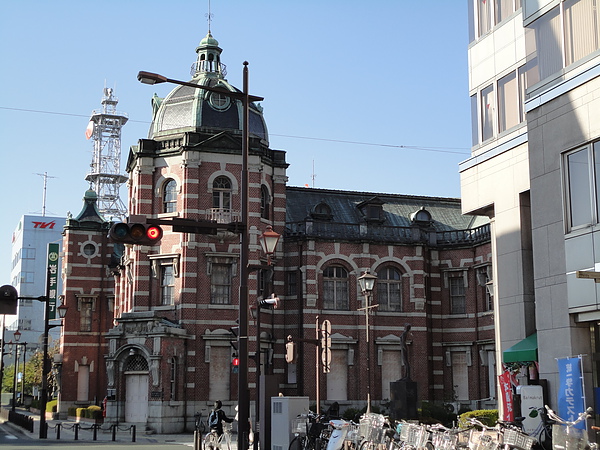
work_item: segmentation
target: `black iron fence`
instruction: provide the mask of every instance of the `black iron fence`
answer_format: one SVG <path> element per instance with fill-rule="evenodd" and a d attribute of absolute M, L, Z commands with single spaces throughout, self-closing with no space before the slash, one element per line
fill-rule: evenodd
<path fill-rule="evenodd" d="M 18 412 L 2 408 L 0 408 L 0 416 L 3 420 L 8 421 L 28 431 L 33 433 L 34 429 L 34 421 L 32 417 Z"/>

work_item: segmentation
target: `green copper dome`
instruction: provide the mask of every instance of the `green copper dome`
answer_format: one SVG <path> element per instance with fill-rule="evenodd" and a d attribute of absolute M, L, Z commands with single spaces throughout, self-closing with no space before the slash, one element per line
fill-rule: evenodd
<path fill-rule="evenodd" d="M 177 86 L 163 99 L 155 96 L 152 101 L 154 115 L 149 134 L 150 139 L 191 131 L 214 131 L 233 130 L 241 132 L 243 117 L 243 108 L 242 103 L 224 95 L 210 92 L 189 86 Z M 220 58 L 222 49 L 218 46 L 218 42 L 209 31 L 196 48 L 197 58 L 191 69 L 192 78 L 189 82 L 202 86 L 219 87 L 231 92 L 241 92 L 226 80 L 226 68 Z M 249 108 L 249 135 L 261 138 L 268 146 L 268 136 L 267 127 L 260 106 L 252 103 Z M 240 75 L 243 70 L 240 65 Z"/>

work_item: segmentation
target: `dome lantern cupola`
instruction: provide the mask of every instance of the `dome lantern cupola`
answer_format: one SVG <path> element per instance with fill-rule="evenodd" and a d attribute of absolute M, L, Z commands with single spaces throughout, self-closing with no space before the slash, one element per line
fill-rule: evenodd
<path fill-rule="evenodd" d="M 222 50 L 219 46 L 218 41 L 214 38 L 209 30 L 207 34 L 200 42 L 196 49 L 197 59 L 191 68 L 191 74 L 194 79 L 203 76 L 209 76 L 226 77 L 226 66 L 220 62 L 220 57 Z"/>

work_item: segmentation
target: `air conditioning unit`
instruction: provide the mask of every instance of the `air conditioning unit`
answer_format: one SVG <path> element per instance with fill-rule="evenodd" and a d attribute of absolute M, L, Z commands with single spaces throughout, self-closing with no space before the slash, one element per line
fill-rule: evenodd
<path fill-rule="evenodd" d="M 461 409 L 461 405 L 460 402 L 452 402 L 448 404 L 450 409 L 451 407 L 454 414 L 458 414 L 460 409 Z"/>

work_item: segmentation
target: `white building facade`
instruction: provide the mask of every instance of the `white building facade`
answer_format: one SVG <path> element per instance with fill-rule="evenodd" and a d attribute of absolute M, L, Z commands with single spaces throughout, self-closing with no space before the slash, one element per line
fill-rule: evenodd
<path fill-rule="evenodd" d="M 46 295 L 46 277 L 48 261 L 47 251 L 49 243 L 58 243 L 62 248 L 62 232 L 67 218 L 31 215 L 23 215 L 13 233 L 12 238 L 12 253 L 11 284 L 15 287 L 21 297 L 38 297 Z M 27 343 L 28 355 L 42 346 L 41 337 L 44 331 L 44 303 L 39 301 L 25 299 L 18 302 L 17 315 L 6 315 L 6 339 L 11 341 L 13 332 L 18 329 L 21 334 L 20 343 Z M 56 328 L 51 333 L 51 339 L 58 339 L 59 332 Z"/>
<path fill-rule="evenodd" d="M 600 291 L 593 280 L 576 278 L 576 271 L 600 271 L 600 244 L 595 244 L 600 230 L 598 176 L 600 168 L 600 102 L 600 13 L 593 0 L 469 0 L 470 38 L 469 51 L 469 87 L 472 103 L 472 156 L 460 165 L 463 213 L 486 214 L 492 219 L 493 285 L 495 309 L 497 365 L 511 361 L 510 348 L 528 338 L 538 338 L 534 361 L 515 361 L 528 369 L 528 383 L 538 378 L 548 381 L 544 402 L 555 406 L 559 380 L 557 359 L 582 356 L 586 405 L 594 407 L 594 390 L 600 385 L 595 355 L 599 352 Z"/>

